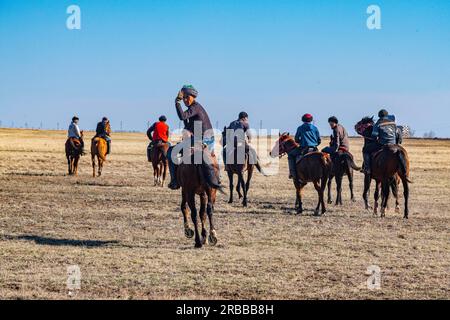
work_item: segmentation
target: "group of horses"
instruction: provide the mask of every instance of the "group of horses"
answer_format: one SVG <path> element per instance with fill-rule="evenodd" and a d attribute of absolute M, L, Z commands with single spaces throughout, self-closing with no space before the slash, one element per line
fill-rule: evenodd
<path fill-rule="evenodd" d="M 78 172 L 78 168 L 79 160 L 83 152 L 83 131 L 81 131 L 81 135 L 80 139 L 70 138 L 66 140 L 65 147 L 66 156 L 68 164 L 68 174 L 77 176 Z M 91 141 L 91 157 L 93 172 L 93 177 L 96 177 L 96 163 L 95 159 L 97 158 L 98 168 L 98 176 L 101 176 L 104 163 L 106 161 L 107 149 L 107 143 L 105 139 L 100 137 L 94 137 Z"/>
<path fill-rule="evenodd" d="M 327 153 L 317 151 L 306 154 L 296 164 L 296 171 L 299 179 L 294 181 L 296 193 L 296 200 L 295 207 L 298 214 L 303 214 L 302 191 L 309 182 L 313 184 L 318 194 L 318 202 L 313 214 L 317 216 L 326 213 L 325 195 L 325 188 L 328 187 L 327 204 L 333 203 L 331 198 L 332 180 L 335 179 L 337 188 L 335 204 L 342 205 L 342 183 L 344 175 L 348 177 L 350 190 L 351 200 L 355 201 L 353 186 L 353 171 L 362 169 L 355 164 L 352 154 L 345 152 L 338 152 L 333 157 Z M 217 235 L 214 225 L 213 213 L 217 190 L 208 184 L 207 180 L 203 176 L 199 165 L 182 163 L 178 168 L 177 177 L 181 187 L 182 198 L 180 207 L 183 215 L 185 236 L 189 238 L 195 237 L 195 247 L 201 247 L 208 242 L 212 245 L 217 244 Z M 371 166 L 371 174 L 365 174 L 363 197 L 366 209 L 369 210 L 368 197 L 371 181 L 375 179 L 375 187 L 373 213 L 377 214 L 380 206 L 381 218 L 385 216 L 391 189 L 396 201 L 395 211 L 399 212 L 398 188 L 401 180 L 403 185 L 404 195 L 404 218 L 408 220 L 409 208 L 409 161 L 407 151 L 401 145 L 389 145 L 374 154 Z M 238 175 L 236 190 L 242 201 L 243 206 L 247 206 L 247 195 L 255 165 L 261 173 L 263 173 L 258 163 L 254 164 L 250 162 L 247 153 L 243 164 L 239 164 L 235 161 L 231 164 L 224 164 L 229 180 L 229 203 L 233 203 L 233 175 Z M 167 162 L 161 147 L 153 149 L 152 161 L 155 178 L 155 185 L 159 184 L 161 172 L 166 172 Z M 282 133 L 269 154 L 273 157 L 282 157 L 290 147 L 297 144 L 288 133 Z M 201 225 L 201 233 L 199 226 L 198 215 L 195 200 L 197 194 L 200 198 L 200 207 L 199 214 Z M 216 157 L 212 154 L 212 162 L 218 175 L 219 168 Z M 209 237 L 206 228 L 206 215 L 209 219 L 210 229 Z M 190 228 L 188 218 L 189 208 L 194 229 Z M 192 149 L 192 157 L 197 152 L 204 151 Z M 247 171 L 247 181 L 243 178 Z M 381 206 L 379 204 L 381 194 Z"/>
<path fill-rule="evenodd" d="M 296 195 L 295 207 L 297 214 L 302 214 L 304 210 L 302 199 L 303 188 L 309 183 L 313 183 L 318 195 L 318 202 L 313 214 L 317 216 L 326 213 L 325 190 L 328 185 L 328 192 L 327 203 L 331 205 L 331 182 L 335 178 L 337 189 L 335 204 L 342 205 L 342 183 L 344 175 L 348 177 L 351 197 L 351 201 L 355 201 L 353 186 L 353 170 L 361 170 L 354 162 L 352 155 L 347 152 L 339 152 L 332 157 L 327 153 L 316 151 L 305 155 L 296 164 L 296 171 L 299 179 L 294 180 Z M 199 165 L 182 163 L 177 167 L 177 178 L 181 188 L 181 201 L 180 208 L 183 215 L 185 236 L 189 238 L 195 237 L 195 247 L 201 247 L 205 244 L 215 245 L 217 241 L 217 235 L 214 225 L 213 211 L 218 189 L 210 186 L 205 178 Z M 408 204 L 409 196 L 409 161 L 407 151 L 401 145 L 390 145 L 384 147 L 373 156 L 371 167 L 371 175 L 365 173 L 363 197 L 366 210 L 370 209 L 368 198 L 371 181 L 375 180 L 375 188 L 373 213 L 377 214 L 380 206 L 381 218 L 385 216 L 391 190 L 396 200 L 396 212 L 400 212 L 398 197 L 398 185 L 402 182 L 404 194 L 404 218 L 408 220 L 409 208 Z M 250 183 L 255 167 L 263 174 L 259 163 L 252 164 L 247 153 L 243 164 L 226 164 L 225 169 L 229 179 L 229 203 L 233 203 L 234 175 L 238 176 L 236 189 L 243 206 L 247 206 Z M 154 170 L 154 186 L 164 186 L 168 164 L 167 153 L 168 144 L 156 144 L 152 150 L 150 159 Z M 81 145 L 83 137 L 79 139 L 68 139 L 65 146 L 69 175 L 77 175 L 79 159 L 82 153 Z M 103 164 L 106 160 L 107 148 L 106 140 L 100 137 L 93 137 L 91 144 L 91 155 L 94 178 L 96 174 L 95 157 L 98 163 L 98 177 L 102 172 Z M 281 157 L 285 155 L 286 151 L 297 145 L 293 138 L 287 133 L 283 133 L 279 137 L 270 153 L 272 157 Z M 209 154 L 202 149 L 198 150 L 192 148 L 192 158 L 198 151 L 209 156 L 218 176 L 219 168 L 217 160 L 214 154 Z M 197 213 L 195 198 L 197 194 L 200 199 L 200 207 Z M 194 227 L 194 231 L 189 226 L 189 212 Z M 209 236 L 206 227 L 206 216 L 209 220 Z M 243 178 L 247 171 L 247 181 Z M 199 224 L 198 217 L 200 218 L 201 230 Z M 379 203 L 381 194 L 381 205 Z"/>

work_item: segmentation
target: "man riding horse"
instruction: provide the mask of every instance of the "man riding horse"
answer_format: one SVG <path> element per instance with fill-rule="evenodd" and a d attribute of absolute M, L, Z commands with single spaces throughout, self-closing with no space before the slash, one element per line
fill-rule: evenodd
<path fill-rule="evenodd" d="M 328 120 L 329 125 L 332 130 L 331 140 L 329 146 L 322 149 L 322 152 L 325 152 L 331 155 L 332 159 L 335 157 L 338 152 L 349 152 L 350 148 L 348 134 L 345 128 L 340 124 L 338 120 L 335 116 L 331 116 Z"/>
<path fill-rule="evenodd" d="M 84 141 L 83 141 L 81 132 L 78 125 L 80 119 L 76 116 L 72 117 L 72 121 L 69 126 L 68 131 L 68 139 L 72 147 L 76 150 L 80 149 L 80 154 L 84 154 Z"/>
<path fill-rule="evenodd" d="M 208 114 L 201 104 L 196 101 L 199 92 L 191 85 L 185 85 L 179 92 L 175 100 L 175 105 L 178 117 L 184 122 L 184 130 L 188 137 L 184 138 L 182 142 L 183 146 L 187 144 L 191 145 L 195 143 L 197 139 L 200 139 L 202 144 L 210 151 L 208 155 L 205 151 L 204 156 L 209 157 L 214 157 L 213 151 L 214 143 L 214 134 Z M 208 181 L 208 185 L 218 189 L 222 188 L 219 178 L 216 174 L 212 161 L 203 161 L 202 158 L 201 167 L 204 178 Z M 176 146 L 169 148 L 168 155 L 169 165 L 169 169 L 171 176 L 171 181 L 168 186 L 169 188 L 174 190 L 180 188 L 176 174 L 177 166 L 174 161 L 177 161 L 177 154 L 172 155 L 174 148 L 179 149 L 178 144 Z M 183 110 L 180 103 L 182 99 L 187 109 L 186 111 Z"/>
<path fill-rule="evenodd" d="M 296 168 L 297 157 L 302 157 L 310 152 L 317 151 L 317 147 L 321 142 L 320 134 L 318 129 L 313 123 L 312 125 L 313 117 L 311 114 L 306 114 L 302 116 L 303 124 L 297 128 L 297 131 L 295 137 L 295 142 L 301 145 L 297 148 L 294 148 L 288 151 L 288 159 L 290 178 L 294 179 L 296 182 L 298 179 Z"/>
<path fill-rule="evenodd" d="M 252 137 L 247 113 L 243 111 L 238 114 L 238 119 L 231 122 L 228 127 L 227 126 L 222 134 L 223 138 L 223 158 L 225 164 L 235 164 L 234 159 L 228 159 L 227 154 L 229 155 L 233 154 L 232 152 L 236 147 L 236 152 L 241 149 L 237 146 L 242 144 L 243 148 L 242 148 L 249 157 L 249 163 L 258 165 L 258 158 L 256 152 L 250 145 Z M 227 147 L 227 135 L 229 139 L 230 138 L 234 138 L 234 146 L 231 141 L 229 147 Z M 244 161 L 244 157 L 237 156 L 237 159 L 242 158 Z M 236 163 L 239 164 L 245 164 L 243 163 Z"/>
<path fill-rule="evenodd" d="M 152 151 L 154 146 L 159 146 L 168 143 L 169 135 L 169 127 L 166 123 L 167 119 L 164 115 L 159 116 L 159 121 L 152 124 L 147 131 L 147 136 L 150 140 L 150 144 L 147 150 L 148 161 L 151 161 L 151 157 Z M 163 153 L 165 158 L 167 155 L 164 148 L 162 148 Z"/>
<path fill-rule="evenodd" d="M 111 130 L 110 123 L 107 117 L 103 117 L 101 122 L 98 123 L 96 129 L 96 134 L 93 139 L 96 137 L 104 138 L 107 143 L 107 154 L 110 154 L 111 148 L 111 140 L 110 136 L 111 134 Z"/>
<path fill-rule="evenodd" d="M 365 118 L 372 121 L 363 121 L 360 125 L 360 127 L 355 128 L 358 133 L 364 136 L 363 157 L 364 163 L 363 168 L 363 172 L 370 176 L 371 172 L 372 155 L 383 148 L 386 145 L 402 144 L 402 134 L 396 124 L 394 115 L 389 115 L 388 111 L 384 109 L 381 109 L 378 114 L 379 119 L 374 125 L 372 118 Z"/>

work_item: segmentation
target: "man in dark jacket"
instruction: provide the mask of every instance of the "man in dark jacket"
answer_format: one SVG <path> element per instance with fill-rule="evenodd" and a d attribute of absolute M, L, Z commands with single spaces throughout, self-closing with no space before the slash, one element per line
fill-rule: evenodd
<path fill-rule="evenodd" d="M 336 117 L 334 115 L 327 120 L 332 130 L 330 146 L 324 148 L 322 151 L 328 153 L 333 157 L 338 151 L 342 151 L 349 152 L 350 147 L 349 144 L 348 134 L 345 128 L 341 125 Z"/>
<path fill-rule="evenodd" d="M 95 137 L 100 137 L 106 140 L 107 144 L 107 154 L 110 154 L 111 148 L 111 140 L 110 136 L 111 132 L 110 123 L 107 117 L 103 117 L 101 122 L 98 123 L 96 129 L 96 133 Z"/>
<path fill-rule="evenodd" d="M 201 126 L 201 135 L 202 143 L 207 146 L 208 150 L 211 152 L 214 146 L 214 136 L 211 123 L 208 115 L 204 108 L 195 100 L 198 95 L 197 89 L 190 85 L 185 85 L 179 92 L 175 100 L 175 105 L 178 117 L 184 122 L 184 130 L 186 130 L 190 136 L 190 138 L 188 142 L 193 143 L 196 138 L 195 134 L 199 134 L 194 131 L 196 124 Z M 216 188 L 221 188 L 220 182 L 211 163 L 203 161 L 202 164 L 202 171 L 209 184 Z M 172 158 L 173 146 L 168 150 L 169 169 L 171 176 L 171 181 L 168 187 L 171 189 L 177 189 L 180 187 L 177 180 L 176 173 L 176 165 Z M 186 111 L 183 110 L 180 103 L 182 99 L 187 109 Z"/>
<path fill-rule="evenodd" d="M 233 160 L 234 163 L 234 157 L 227 159 L 227 153 L 229 158 L 232 151 L 241 152 L 238 144 L 242 144 L 243 146 L 242 150 L 249 155 L 249 163 L 259 165 L 257 156 L 256 152 L 250 145 L 252 137 L 248 119 L 248 114 L 243 111 L 238 114 L 238 119 L 231 122 L 228 127 L 226 127 L 222 135 L 224 140 L 222 142 L 224 147 L 223 151 L 223 155 L 224 163 L 226 164 Z M 227 147 L 227 138 L 234 138 L 234 147 L 232 143 Z M 239 162 L 239 159 L 245 160 L 244 154 L 240 155 L 238 153 L 237 158 Z M 227 149 L 232 147 L 232 150 Z M 238 164 L 242 164 L 244 163 L 237 163 Z"/>
<path fill-rule="evenodd" d="M 305 114 L 302 118 L 303 124 L 298 127 L 295 137 L 295 141 L 301 146 L 292 150 L 288 154 L 288 163 L 289 167 L 290 177 L 296 180 L 298 179 L 296 169 L 296 160 L 298 156 L 305 156 L 308 152 L 317 151 L 318 146 L 321 142 L 320 134 L 318 129 L 313 123 L 312 125 L 313 118 L 311 114 Z"/>

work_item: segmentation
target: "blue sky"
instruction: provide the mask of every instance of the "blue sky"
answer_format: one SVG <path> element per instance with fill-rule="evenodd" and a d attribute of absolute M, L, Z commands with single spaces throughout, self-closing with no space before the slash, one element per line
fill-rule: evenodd
<path fill-rule="evenodd" d="M 167 116 L 172 127 L 178 127 L 173 101 L 179 88 L 186 83 L 192 83 L 200 93 L 198 100 L 209 112 L 213 123 L 222 127 L 236 117 L 239 111 L 246 109 L 255 128 L 262 119 L 264 128 L 277 128 L 283 131 L 294 131 L 303 113 L 312 112 L 323 135 L 329 134 L 326 118 L 335 114 L 353 134 L 353 124 L 364 115 L 374 115 L 383 106 L 396 115 L 399 123 L 409 124 L 419 136 L 432 129 L 440 136 L 450 136 L 450 0 L 412 1 L 393 0 L 387 1 L 332 0 L 326 1 L 260 1 L 80 0 L 76 1 L 0 0 L 0 119 L 3 125 L 38 127 L 42 121 L 44 127 L 51 128 L 67 126 L 73 114 L 79 115 L 82 129 L 93 129 L 97 120 L 106 115 L 110 117 L 114 129 L 118 129 L 122 120 L 124 129 L 143 130 L 161 114 Z M 76 3 L 81 9 L 81 30 L 67 30 L 66 25 L 66 7 Z M 366 27 L 367 7 L 372 4 L 380 5 L 382 30 L 370 30 Z"/>

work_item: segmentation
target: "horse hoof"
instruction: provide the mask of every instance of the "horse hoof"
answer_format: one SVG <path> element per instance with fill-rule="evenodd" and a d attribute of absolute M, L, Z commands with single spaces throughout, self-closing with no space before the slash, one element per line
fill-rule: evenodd
<path fill-rule="evenodd" d="M 395 208 L 395 213 L 400 213 L 400 208 L 398 207 Z"/>
<path fill-rule="evenodd" d="M 199 243 L 195 243 L 195 248 L 202 248 L 202 244 L 200 241 Z"/>
<path fill-rule="evenodd" d="M 211 246 L 215 246 L 217 244 L 217 240 L 218 241 L 216 236 L 214 235 L 216 234 L 210 234 L 208 238 L 209 243 Z"/>
<path fill-rule="evenodd" d="M 188 228 L 186 228 L 185 231 L 185 236 L 188 238 L 192 238 L 194 235 L 194 231 L 192 229 Z"/>
<path fill-rule="evenodd" d="M 313 215 L 317 217 L 320 216 L 319 211 L 317 210 L 315 210 Z"/>
<path fill-rule="evenodd" d="M 233 200 L 229 200 L 228 202 L 229 204 L 233 203 Z"/>
<path fill-rule="evenodd" d="M 202 242 L 201 240 L 202 244 L 203 245 L 207 245 L 208 243 L 208 237 L 204 236 L 203 238 L 202 236 Z"/>
<path fill-rule="evenodd" d="M 243 207 L 247 207 L 247 202 L 245 201 L 241 204 L 243 204 Z"/>
<path fill-rule="evenodd" d="M 333 201 L 332 200 L 328 200 L 327 203 L 328 204 L 333 204 Z"/>

